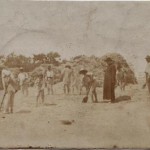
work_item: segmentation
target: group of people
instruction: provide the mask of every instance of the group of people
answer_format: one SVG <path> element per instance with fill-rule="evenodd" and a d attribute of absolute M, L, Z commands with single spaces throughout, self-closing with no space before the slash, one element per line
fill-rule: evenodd
<path fill-rule="evenodd" d="M 54 71 L 53 71 L 51 66 L 49 65 L 47 69 L 43 72 L 37 75 L 37 76 L 34 82 L 34 85 L 36 89 L 36 105 L 37 107 L 41 98 L 42 102 L 43 104 L 44 102 L 45 98 L 45 94 L 44 90 L 46 86 L 48 95 L 51 94 L 53 95 L 54 93 L 53 87 L 54 83 Z"/>
<path fill-rule="evenodd" d="M 21 67 L 19 70 L 19 74 L 14 74 L 14 72 L 10 71 L 10 69 L 5 66 L 3 68 L 1 78 L 2 76 L 2 82 L 4 90 L 4 94 L 3 98 L 1 102 L 1 106 L 0 106 L 1 108 L 3 104 L 4 106 L 4 113 L 13 113 L 13 109 L 14 103 L 15 93 L 19 90 L 21 91 L 24 96 L 28 96 L 29 91 L 29 87 L 31 79 L 28 73 L 24 71 L 25 70 Z M 46 86 L 48 90 L 48 94 L 51 92 L 53 95 L 53 82 L 54 74 L 51 68 L 51 66 L 49 66 L 47 70 L 44 73 L 37 76 L 35 81 L 34 84 L 34 85 L 36 89 L 36 100 L 38 104 L 39 98 L 43 99 L 42 100 L 43 103 L 44 101 L 44 87 Z"/>
<path fill-rule="evenodd" d="M 78 71 L 74 70 L 70 65 L 66 65 L 64 69 L 62 70 L 61 74 L 60 83 L 62 80 L 63 84 L 63 90 L 65 94 L 70 94 L 71 90 L 73 93 L 75 89 L 81 94 L 82 88 L 84 87 L 86 92 L 85 97 L 84 97 L 82 102 L 85 103 L 88 101 L 88 96 L 91 95 L 92 102 L 97 103 L 98 103 L 98 100 L 97 93 L 96 89 L 98 85 L 98 82 L 96 78 L 93 73 L 83 68 Z M 5 93 L 3 100 L 5 99 L 4 103 L 4 113 L 13 113 L 13 109 L 15 93 L 19 90 L 21 90 L 23 95 L 28 96 L 29 90 L 28 91 L 30 81 L 30 77 L 28 73 L 24 72 L 24 68 L 21 67 L 18 75 L 14 75 L 9 69 L 10 68 L 5 67 L 2 71 L 2 82 L 4 89 Z M 122 64 L 116 65 L 115 61 L 109 57 L 104 60 L 107 64 L 106 70 L 104 72 L 103 96 L 103 100 L 110 100 L 111 103 L 115 103 L 116 98 L 115 97 L 115 90 L 116 86 L 120 86 L 120 90 L 125 90 L 125 87 L 127 83 L 126 79 L 127 73 L 125 69 Z M 38 74 L 35 79 L 34 84 L 36 91 L 36 105 L 38 106 L 40 100 L 40 98 L 43 104 L 44 102 L 45 94 L 44 92 L 46 87 L 47 89 L 47 93 L 50 94 L 54 94 L 53 85 L 54 87 L 54 80 L 55 74 L 50 64 L 47 69 L 42 73 Z M 150 56 L 146 57 L 147 64 L 146 71 L 145 69 L 146 77 L 146 85 L 148 86 L 149 92 L 150 94 Z M 5 94 L 7 96 L 7 98 L 5 98 Z M 80 76 L 81 74 L 82 78 Z"/>
<path fill-rule="evenodd" d="M 128 71 L 122 66 L 124 65 L 116 65 L 114 61 L 110 58 L 108 58 L 105 60 L 107 63 L 107 68 L 105 72 L 104 81 L 103 97 L 104 101 L 105 99 L 107 100 L 111 100 L 112 103 L 115 103 L 116 98 L 115 97 L 115 90 L 116 86 L 118 86 L 119 85 L 121 90 L 125 90 L 125 86 L 127 85 L 127 81 Z M 146 86 L 148 87 L 149 97 L 150 95 L 150 57 L 148 54 L 145 58 L 147 63 L 145 71 L 146 79 L 146 83 L 145 81 L 144 87 Z"/>

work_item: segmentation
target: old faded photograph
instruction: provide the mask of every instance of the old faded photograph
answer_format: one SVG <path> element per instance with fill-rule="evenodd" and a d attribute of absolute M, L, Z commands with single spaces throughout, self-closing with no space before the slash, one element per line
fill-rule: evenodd
<path fill-rule="evenodd" d="M 150 148 L 150 2 L 124 2 L 84 1 L 56 1 L 9 1 L 1 0 L 0 3 L 0 147 L 3 148 Z"/>

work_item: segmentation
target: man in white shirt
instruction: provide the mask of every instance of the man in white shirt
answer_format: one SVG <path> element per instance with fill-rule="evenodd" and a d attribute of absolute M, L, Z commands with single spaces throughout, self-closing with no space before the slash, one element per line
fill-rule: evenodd
<path fill-rule="evenodd" d="M 54 73 L 51 66 L 48 66 L 48 68 L 45 73 L 45 79 L 47 84 L 48 96 L 50 93 L 50 91 L 52 95 L 54 93 L 53 89 L 54 79 Z"/>
<path fill-rule="evenodd" d="M 146 83 L 148 87 L 149 92 L 150 94 L 150 56 L 146 56 L 146 58 L 145 58 L 147 62 L 147 65 L 145 70 L 146 78 Z"/>
<path fill-rule="evenodd" d="M 4 113 L 13 113 L 14 100 L 15 94 L 17 91 L 18 90 L 18 86 L 15 78 L 11 71 L 7 68 L 4 68 L 2 71 L 2 82 L 6 96 L 6 98 L 4 102 Z"/>
<path fill-rule="evenodd" d="M 29 78 L 27 73 L 23 71 L 23 69 L 21 66 L 20 70 L 20 74 L 19 72 L 18 77 L 20 88 L 23 94 L 27 94 L 25 95 L 28 96 L 28 78 Z"/>
<path fill-rule="evenodd" d="M 6 88 L 6 83 L 5 80 L 6 82 L 6 77 L 10 76 L 11 75 L 11 71 L 6 67 L 4 66 L 3 70 L 2 71 L 2 82 L 4 90 L 5 92 Z"/>

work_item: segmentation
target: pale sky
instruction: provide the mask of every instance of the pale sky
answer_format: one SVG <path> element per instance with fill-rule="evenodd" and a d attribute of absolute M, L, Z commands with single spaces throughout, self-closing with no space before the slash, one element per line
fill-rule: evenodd
<path fill-rule="evenodd" d="M 150 2 L 72 2 L 28 1 L 4 1 L 4 0 L 0 2 L 0 54 L 7 54 L 13 51 L 19 53 L 27 55 L 31 55 L 34 53 L 38 53 L 42 52 L 46 53 L 50 51 L 58 51 L 62 56 L 62 58 L 69 58 L 74 56 L 83 54 L 88 55 L 102 56 L 108 52 L 120 52 L 128 61 L 133 63 L 136 71 L 144 71 L 145 65 L 146 65 L 144 57 L 150 53 Z"/>

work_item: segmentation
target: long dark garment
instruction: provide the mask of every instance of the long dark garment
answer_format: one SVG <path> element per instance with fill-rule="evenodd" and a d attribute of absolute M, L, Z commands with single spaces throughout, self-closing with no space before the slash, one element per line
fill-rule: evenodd
<path fill-rule="evenodd" d="M 108 66 L 105 73 L 104 80 L 103 95 L 103 99 L 111 100 L 113 103 L 115 100 L 115 91 L 116 77 L 116 68 L 114 64 L 113 63 L 109 65 Z"/>
<path fill-rule="evenodd" d="M 148 78 L 147 83 L 148 89 L 150 94 L 150 78 Z"/>

